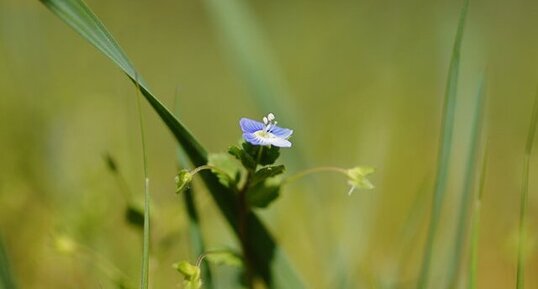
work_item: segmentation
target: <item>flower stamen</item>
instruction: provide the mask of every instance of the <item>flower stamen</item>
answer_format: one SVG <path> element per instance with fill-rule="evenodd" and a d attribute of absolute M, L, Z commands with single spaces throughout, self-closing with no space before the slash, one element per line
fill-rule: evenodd
<path fill-rule="evenodd" d="M 263 132 L 267 133 L 271 133 L 272 129 L 274 129 L 276 126 L 277 122 L 274 114 L 273 113 L 269 113 L 268 115 L 263 117 L 263 122 L 265 125 L 263 131 Z"/>

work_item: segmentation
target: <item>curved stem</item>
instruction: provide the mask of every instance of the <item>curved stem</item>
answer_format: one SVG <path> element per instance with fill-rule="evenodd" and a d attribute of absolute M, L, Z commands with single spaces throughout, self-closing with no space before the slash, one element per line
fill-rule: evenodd
<path fill-rule="evenodd" d="M 200 255 L 197 259 L 196 264 L 195 262 L 196 267 L 200 267 L 201 264 L 204 258 L 208 257 L 207 256 L 215 253 L 228 252 L 228 250 L 209 250 Z"/>
<path fill-rule="evenodd" d="M 200 172 L 201 171 L 206 170 L 210 170 L 215 171 L 226 177 L 228 180 L 233 181 L 233 179 L 228 173 L 221 169 L 217 167 L 210 165 L 204 165 L 197 167 L 189 172 L 192 174 L 191 175 L 193 176 Z"/>
<path fill-rule="evenodd" d="M 197 167 L 190 171 L 191 175 L 193 175 L 193 176 L 201 171 L 206 170 L 213 170 L 217 171 L 222 174 L 227 175 L 225 176 L 229 177 L 226 172 L 225 172 L 221 169 L 217 167 L 210 165 L 203 165 L 198 167 Z"/>
<path fill-rule="evenodd" d="M 301 171 L 283 180 L 282 185 L 295 181 L 301 178 L 314 173 L 326 171 L 335 172 L 343 174 L 347 176 L 347 170 L 342 168 L 329 166 L 325 166 L 323 167 L 317 167 Z"/>

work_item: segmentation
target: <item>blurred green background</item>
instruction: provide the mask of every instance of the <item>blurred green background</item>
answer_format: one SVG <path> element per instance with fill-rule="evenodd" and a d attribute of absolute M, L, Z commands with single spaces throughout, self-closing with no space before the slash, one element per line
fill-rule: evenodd
<path fill-rule="evenodd" d="M 260 213 L 310 288 L 413 288 L 420 266 L 430 210 L 444 90 L 461 1 L 235 1 L 251 17 L 227 29 L 221 22 L 238 20 L 227 11 L 228 19 L 219 18 L 216 1 L 90 0 L 86 1 L 120 43 L 154 91 L 169 108 L 178 97 L 181 119 L 211 152 L 224 151 L 240 139 L 239 117 L 259 118 L 271 111 L 255 102 L 251 76 L 257 66 L 269 82 L 276 112 L 283 126 L 293 128 L 295 147 L 282 152 L 282 162 L 290 165 L 289 174 L 306 166 L 334 165 L 344 167 L 367 164 L 376 167 L 375 190 L 348 195 L 344 177 L 328 173 L 306 178 L 285 188 L 279 201 Z M 137 284 L 141 258 L 141 232 L 124 222 L 126 200 L 103 158 L 108 152 L 115 158 L 137 202 L 143 200 L 142 154 L 134 87 L 111 62 L 36 1 L 0 0 L 0 230 L 19 286 L 27 288 L 111 288 L 110 280 L 99 264 L 107 260 L 123 271 L 133 285 Z M 471 1 L 463 44 L 453 159 L 440 230 L 436 238 L 430 288 L 439 288 L 445 280 L 469 140 L 470 116 L 481 73 L 487 69 L 487 108 L 484 131 L 490 154 L 484 195 L 479 253 L 479 288 L 511 288 L 515 287 L 517 231 L 524 146 L 538 80 L 538 1 L 482 1 Z M 182 199 L 175 195 L 176 143 L 154 112 L 144 104 L 151 190 L 153 199 L 151 281 L 153 288 L 176 288 L 183 278 L 170 267 L 179 259 L 190 259 L 187 222 Z M 238 246 L 201 183 L 195 187 L 207 247 Z M 538 288 L 538 256 L 535 247 L 538 230 L 537 158 L 531 159 L 527 288 Z M 53 245 L 62 235 L 85 247 L 71 255 L 61 254 Z M 231 274 L 228 268 L 216 268 L 215 282 L 225 289 Z M 235 31 L 247 31 L 248 43 L 229 37 Z M 254 55 L 236 51 L 236 47 L 249 47 Z M 256 60 L 250 66 L 243 64 L 250 56 Z"/>

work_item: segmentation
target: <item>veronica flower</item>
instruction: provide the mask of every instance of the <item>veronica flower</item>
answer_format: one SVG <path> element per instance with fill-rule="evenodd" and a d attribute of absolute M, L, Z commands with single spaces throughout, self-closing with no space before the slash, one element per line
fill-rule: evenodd
<path fill-rule="evenodd" d="M 291 147 L 292 143 L 287 140 L 292 134 L 294 130 L 278 127 L 274 114 L 270 113 L 265 117 L 263 117 L 263 123 L 261 122 L 246 118 L 241 118 L 240 122 L 240 126 L 243 132 L 243 136 L 244 140 L 251 144 L 256 145 L 267 146 L 271 145 L 279 147 Z"/>

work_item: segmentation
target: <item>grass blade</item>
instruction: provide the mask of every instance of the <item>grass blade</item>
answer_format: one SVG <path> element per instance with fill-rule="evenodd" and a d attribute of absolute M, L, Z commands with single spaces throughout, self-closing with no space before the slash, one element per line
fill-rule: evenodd
<path fill-rule="evenodd" d="M 140 91 L 161 118 L 169 128 L 180 143 L 188 153 L 190 157 L 195 159 L 197 163 L 204 163 L 206 156 L 206 152 L 198 142 L 186 128 L 182 123 L 178 121 L 162 103 L 150 92 L 149 88 L 145 82 L 140 76 L 123 51 L 104 26 L 82 0 L 41 0 L 42 3 L 77 32 L 108 57 L 121 68 L 134 83 L 138 83 L 138 87 Z"/>
<path fill-rule="evenodd" d="M 478 195 L 475 201 L 474 213 L 472 219 L 471 242 L 470 256 L 469 275 L 469 282 L 468 289 L 476 289 L 477 285 L 477 278 L 478 256 L 479 233 L 480 227 L 480 217 L 481 203 L 484 190 L 484 186 L 486 177 L 486 173 L 488 156 L 487 149 L 487 144 L 486 144 L 481 170 L 480 177 L 480 181 Z"/>
<path fill-rule="evenodd" d="M 464 3 L 461 12 L 450 63 L 444 101 L 440 143 L 438 154 L 437 174 L 435 183 L 433 199 L 432 210 L 421 270 L 417 286 L 418 289 L 423 289 L 427 287 L 428 280 L 429 276 L 433 245 L 440 217 L 440 215 L 446 187 L 451 151 L 456 102 L 457 89 L 460 61 L 460 53 L 466 16 L 469 2 L 468 0 L 464 0 Z"/>
<path fill-rule="evenodd" d="M 17 288 L 15 280 L 11 272 L 7 252 L 3 243 L 3 241 L 1 237 L 0 239 L 0 289 L 13 289 Z"/>
<path fill-rule="evenodd" d="M 524 163 L 522 179 L 522 185 L 520 199 L 519 233 L 519 237 L 517 261 L 517 280 L 516 289 L 524 289 L 525 257 L 525 244 L 527 235 L 526 230 L 527 207 L 528 197 L 529 169 L 530 159 L 534 142 L 534 139 L 536 128 L 538 121 L 538 93 L 537 93 L 534 104 L 525 150 Z"/>
<path fill-rule="evenodd" d="M 142 289 L 148 289 L 149 283 L 149 265 L 150 231 L 150 202 L 149 183 L 149 179 L 147 167 L 147 159 L 145 139 L 143 116 L 141 105 L 140 97 L 137 92 L 137 108 L 139 115 L 139 122 L 141 142 L 142 146 L 143 162 L 145 183 L 144 188 L 144 215 L 143 238 L 143 249 L 141 270 L 140 287 Z M 138 81 L 137 84 L 138 87 Z"/>
<path fill-rule="evenodd" d="M 82 0 L 41 0 L 41 2 L 61 19 L 107 56 L 122 69 L 133 82 L 137 83 L 137 87 L 175 137 L 191 161 L 196 166 L 206 165 L 207 161 L 207 154 L 205 150 L 187 129 L 150 91 L 148 87 L 139 75 L 125 54 L 104 26 Z M 290 266 L 282 252 L 269 232 L 254 213 L 250 213 L 247 229 L 251 242 L 249 249 L 252 253 L 253 262 L 257 275 L 261 277 L 267 285 L 282 288 L 301 288 L 305 286 L 291 287 L 302 283 L 300 279 Z M 199 173 L 220 210 L 237 235 L 238 231 L 237 206 L 233 193 L 219 183 L 215 175 L 207 171 Z M 275 282 L 281 279 L 276 275 L 274 283 L 272 278 L 273 270 L 276 274 L 287 271 L 288 283 L 279 284 Z"/>
<path fill-rule="evenodd" d="M 454 241 L 454 245 L 452 253 L 452 259 L 448 268 L 448 288 L 455 288 L 458 278 L 458 274 L 461 262 L 462 249 L 464 245 L 467 221 L 469 213 L 470 205 L 472 202 L 473 189 L 475 182 L 476 166 L 478 154 L 480 137 L 482 125 L 482 118 L 485 95 L 485 84 L 484 77 L 482 77 L 477 95 L 476 100 L 471 132 L 471 142 L 465 170 L 465 174 L 464 185 L 460 200 L 459 209 L 456 232 Z"/>

